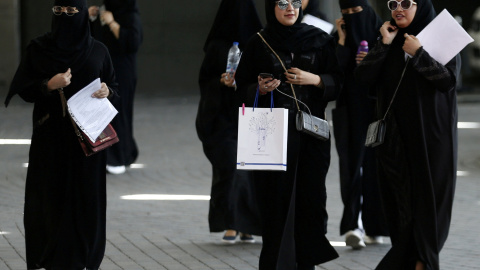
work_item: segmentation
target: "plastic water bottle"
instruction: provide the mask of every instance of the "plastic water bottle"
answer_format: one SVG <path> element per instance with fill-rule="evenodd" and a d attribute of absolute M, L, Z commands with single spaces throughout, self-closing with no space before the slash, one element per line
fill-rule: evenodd
<path fill-rule="evenodd" d="M 366 40 L 362 40 L 364 41 L 361 41 L 357 51 L 357 54 L 361 53 L 359 52 L 364 52 L 368 53 L 369 50 L 368 43 Z"/>
<path fill-rule="evenodd" d="M 230 78 L 233 77 L 234 74 L 237 68 L 240 58 L 241 53 L 239 47 L 238 48 L 239 43 L 237 42 L 233 42 L 233 44 L 229 51 L 228 56 L 227 62 L 226 73 L 229 74 Z"/>

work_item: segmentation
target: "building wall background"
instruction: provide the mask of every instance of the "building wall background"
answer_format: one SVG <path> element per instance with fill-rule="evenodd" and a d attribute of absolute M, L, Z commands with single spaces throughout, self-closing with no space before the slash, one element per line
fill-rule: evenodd
<path fill-rule="evenodd" d="M 221 0 L 209 0 L 198 2 L 183 0 L 172 1 L 160 0 L 138 0 L 144 31 L 144 42 L 138 54 L 139 74 L 138 93 L 154 95 L 181 95 L 198 93 L 198 73 L 203 57 L 203 45 Z M 50 30 L 52 0 L 0 0 L 0 7 L 0 58 L 0 100 L 4 97 L 19 62 L 21 53 L 30 40 Z M 453 15 L 460 14 L 464 20 L 464 26 L 468 27 L 472 15 L 475 9 L 480 4 L 478 0 L 449 1 L 443 0 L 433 0 L 438 10 L 448 8 Z M 323 0 L 322 9 L 327 16 L 329 21 L 333 23 L 336 18 L 340 17 L 340 13 L 337 0 Z M 371 4 L 384 19 L 388 19 L 389 15 L 385 0 L 370 0 Z M 264 22 L 264 0 L 255 0 L 259 14 Z M 89 4 L 99 4 L 102 0 L 87 0 Z"/>

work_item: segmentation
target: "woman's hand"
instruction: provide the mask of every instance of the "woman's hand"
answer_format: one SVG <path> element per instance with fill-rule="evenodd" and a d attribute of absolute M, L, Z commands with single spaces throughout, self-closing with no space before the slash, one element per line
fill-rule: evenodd
<path fill-rule="evenodd" d="M 396 36 L 398 32 L 398 27 L 396 26 L 391 25 L 390 21 L 388 21 L 384 23 L 380 29 L 380 32 L 382 36 L 382 42 L 387 45 L 391 44 L 393 40 Z"/>
<path fill-rule="evenodd" d="M 308 72 L 302 70 L 298 68 L 289 68 L 286 73 L 284 73 L 287 79 L 286 83 L 289 83 L 297 85 L 312 85 L 316 86 L 320 84 L 321 83 L 321 79 L 318 75 Z"/>
<path fill-rule="evenodd" d="M 259 91 L 265 93 L 270 92 L 276 89 L 281 83 L 281 81 L 277 79 L 267 78 L 261 78 L 259 75 L 257 78 L 259 87 Z"/>
<path fill-rule="evenodd" d="M 72 76 L 70 67 L 65 73 L 58 73 L 47 82 L 47 87 L 48 91 L 51 91 L 66 87 L 66 86 L 70 85 Z"/>
<path fill-rule="evenodd" d="M 109 96 L 110 92 L 110 91 L 106 84 L 102 82 L 101 85 L 101 89 L 98 90 L 92 94 L 92 97 L 102 99 L 100 98 L 105 98 Z"/>
<path fill-rule="evenodd" d="M 346 35 L 347 35 L 346 31 L 343 27 L 345 26 L 345 22 L 343 18 L 343 17 L 340 18 L 335 20 L 337 30 L 339 37 L 338 44 L 344 46 L 345 44 Z"/>
<path fill-rule="evenodd" d="M 109 25 L 114 21 L 114 17 L 112 13 L 113 12 L 107 11 L 103 11 L 101 15 L 101 21 L 108 25 Z"/>
<path fill-rule="evenodd" d="M 231 77 L 229 73 L 223 73 L 221 76 L 220 83 L 228 87 L 235 87 L 235 78 L 234 80 L 235 74 L 232 76 Z"/>
<path fill-rule="evenodd" d="M 363 60 L 367 54 L 367 52 L 361 51 L 360 53 L 356 55 L 356 60 L 357 66 L 362 60 L 363 62 Z"/>
<path fill-rule="evenodd" d="M 404 34 L 405 40 L 405 42 L 402 48 L 406 53 L 412 56 L 414 56 L 419 48 L 422 46 L 419 40 L 413 35 L 409 35 L 406 33 Z"/>
<path fill-rule="evenodd" d="M 90 6 L 88 9 L 89 15 L 90 17 L 94 17 L 98 16 L 99 11 L 99 7 L 97 6 Z"/>

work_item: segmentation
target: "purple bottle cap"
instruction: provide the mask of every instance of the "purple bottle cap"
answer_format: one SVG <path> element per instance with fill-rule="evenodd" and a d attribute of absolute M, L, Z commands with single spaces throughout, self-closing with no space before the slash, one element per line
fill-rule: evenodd
<path fill-rule="evenodd" d="M 362 40 L 364 41 L 361 41 L 360 45 L 363 46 L 368 46 L 368 42 L 366 40 Z"/>

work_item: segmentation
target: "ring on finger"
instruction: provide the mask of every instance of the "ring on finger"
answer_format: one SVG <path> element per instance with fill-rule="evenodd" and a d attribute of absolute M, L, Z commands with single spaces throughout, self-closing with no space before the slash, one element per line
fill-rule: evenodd
<path fill-rule="evenodd" d="M 294 80 L 296 80 L 296 74 L 294 74 Z"/>

